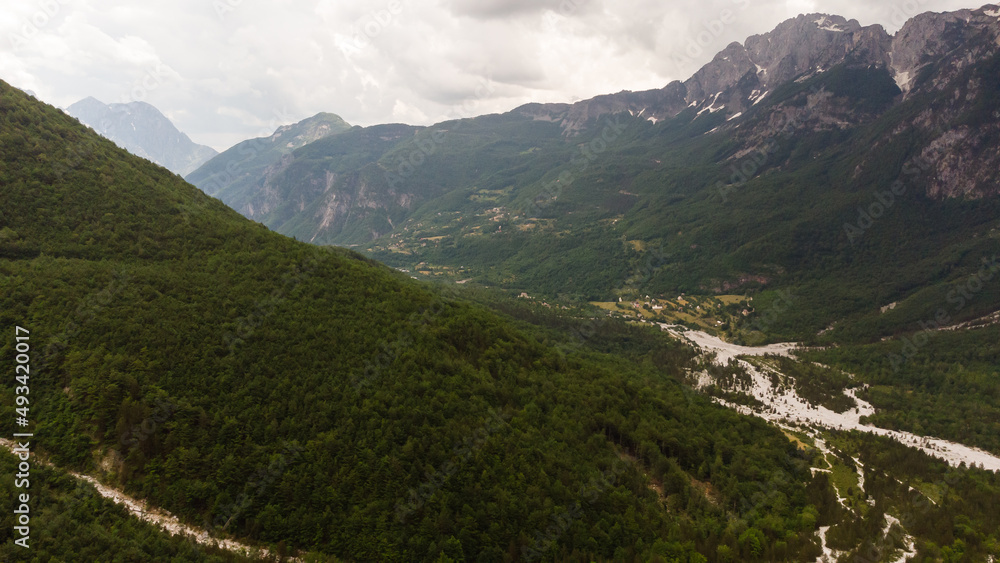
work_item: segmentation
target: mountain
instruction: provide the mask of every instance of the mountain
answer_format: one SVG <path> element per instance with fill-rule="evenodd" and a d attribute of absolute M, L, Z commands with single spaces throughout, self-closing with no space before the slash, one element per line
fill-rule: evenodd
<path fill-rule="evenodd" d="M 535 118 L 555 121 L 568 133 L 578 132 L 591 120 L 605 115 L 627 112 L 655 122 L 673 119 L 689 107 L 699 112 L 721 113 L 728 118 L 745 112 L 764 99 L 776 88 L 810 73 L 818 72 L 846 62 L 856 65 L 872 65 L 883 64 L 891 39 L 879 25 L 862 28 L 857 21 L 824 14 L 808 14 L 786 21 L 767 34 L 749 37 L 744 44 L 733 42 L 685 82 L 675 81 L 661 89 L 642 92 L 623 92 L 568 104 L 530 104 L 513 110 Z"/>
<path fill-rule="evenodd" d="M 799 293 L 810 308 L 797 309 L 771 328 L 778 337 L 803 339 L 852 314 L 876 315 L 881 307 L 934 287 L 942 289 L 976 267 L 977 259 L 991 256 L 999 181 L 995 145 L 1000 119 L 995 110 L 998 86 L 991 74 L 998 61 L 998 7 L 991 5 L 979 9 L 916 16 L 891 37 L 879 26 L 864 27 L 836 15 L 809 14 L 784 22 L 771 32 L 730 45 L 690 79 L 647 92 L 623 92 L 571 104 L 529 104 L 507 113 L 442 123 L 431 127 L 385 126 L 357 129 L 303 146 L 258 176 L 256 190 L 224 201 L 278 231 L 312 243 L 360 246 L 386 264 L 458 280 L 471 279 L 521 292 L 586 300 L 608 300 L 638 295 L 688 292 L 717 293 L 786 289 Z M 637 285 L 624 283 L 635 265 L 655 259 L 664 265 Z M 998 299 L 962 311 L 963 316 L 985 315 Z M 901 329 L 883 326 L 882 337 Z M 875 264 L 885 275 L 872 280 Z"/>
<path fill-rule="evenodd" d="M 734 42 L 685 82 L 676 81 L 659 90 L 619 93 L 568 104 L 530 104 L 514 110 L 536 118 L 557 121 L 567 133 L 578 131 L 590 120 L 604 115 L 626 112 L 644 117 L 654 122 L 672 119 L 689 107 L 701 112 L 720 112 L 728 118 L 740 115 L 759 103 L 778 88 L 794 80 L 800 81 L 843 64 L 854 67 L 874 66 L 885 69 L 903 92 L 909 92 L 917 75 L 937 62 L 948 60 L 957 70 L 988 57 L 995 46 L 997 5 L 988 5 L 976 10 L 964 10 L 948 13 L 925 13 L 912 18 L 892 37 L 879 25 L 862 27 L 857 21 L 820 13 L 802 15 L 782 23 L 769 33 L 750 37 L 742 44 Z M 976 47 L 964 60 L 958 53 L 970 44 Z"/>
<path fill-rule="evenodd" d="M 614 323 L 600 327 L 602 345 L 615 343 L 634 358 L 575 345 L 575 337 L 556 323 L 547 328 L 521 322 L 413 280 L 351 252 L 301 244 L 249 221 L 168 171 L 124 151 L 68 116 L 0 82 L 0 325 L 28 330 L 30 410 L 24 409 L 37 436 L 31 452 L 61 467 L 87 472 L 212 533 L 301 553 L 308 560 L 536 560 L 546 557 L 649 559 L 655 555 L 700 559 L 718 549 L 816 556 L 815 520 L 799 525 L 803 510 L 839 517 L 826 477 L 812 478 L 807 455 L 773 427 L 710 402 L 678 385 L 683 370 L 695 367 L 689 349 L 657 332 Z M 90 537 L 98 523 L 121 522 L 122 511 L 96 521 L 91 511 L 106 505 L 86 500 L 81 510 L 57 511 L 70 484 L 64 482 L 33 493 L 32 530 L 62 530 L 46 551 L 71 560 L 72 538 Z M 158 537 L 127 548 L 138 560 L 161 560 L 179 547 Z M 0 515 L 3 558 L 20 558 L 12 541 L 14 514 Z M 97 536 L 87 549 L 121 547 L 113 538 Z M 13 337 L 0 344 L 2 357 L 16 357 Z M 0 383 L 4 394 L 23 384 L 11 378 Z M 771 505 L 755 498 L 763 492 L 784 499 Z M 14 402 L 0 406 L 3 417 L 15 418 Z M 125 529 L 149 532 L 130 519 Z M 4 468 L 16 460 L 3 451 Z"/>
<path fill-rule="evenodd" d="M 185 134 L 181 132 L 155 107 L 145 102 L 137 102 L 104 104 L 91 96 L 69 106 L 65 111 L 99 133 L 133 154 L 150 160 L 180 175 L 185 175 L 219 153 L 210 147 L 196 144 Z"/>
<path fill-rule="evenodd" d="M 789 20 L 771 32 L 730 46 L 691 79 L 649 92 L 625 92 L 569 105 L 533 104 L 509 112 L 421 127 L 386 126 L 392 135 L 365 128 L 304 146 L 260 181 L 278 214 L 267 225 L 300 240 L 357 247 L 371 257 L 421 278 L 500 288 L 543 307 L 586 307 L 590 317 L 685 325 L 742 345 L 790 341 L 816 346 L 809 360 L 845 371 L 876 412 L 864 419 L 880 426 L 1000 452 L 1000 399 L 995 341 L 1000 337 L 1000 301 L 995 266 L 1000 249 L 1000 156 L 1000 7 L 989 5 L 979 9 L 917 15 L 893 35 L 834 16 L 814 14 Z"/>
<path fill-rule="evenodd" d="M 187 175 L 186 179 L 210 195 L 219 198 L 248 217 L 260 221 L 276 206 L 276 196 L 263 186 L 263 178 L 282 168 L 288 161 L 287 156 L 296 149 L 318 140 L 350 129 L 350 125 L 338 116 L 330 113 L 321 113 L 295 124 L 282 126 L 269 136 L 244 141 L 218 155 Z"/>
<path fill-rule="evenodd" d="M 669 298 L 688 325 L 705 318 L 705 309 L 731 311 L 729 322 L 754 319 L 758 331 L 805 330 L 839 310 L 859 311 L 798 357 L 759 357 L 723 362 L 704 356 L 658 328 L 607 316 L 586 305 L 552 307 L 541 299 L 515 299 L 476 286 L 424 284 L 351 251 L 307 245 L 267 230 L 153 163 L 134 157 L 57 110 L 0 83 L 0 324 L 31 338 L 0 340 L 0 354 L 20 375 L 0 381 L 1 391 L 31 400 L 0 403 L 0 417 L 30 419 L 33 441 L 31 521 L 39 559 L 242 560 L 173 538 L 74 487 L 64 469 L 84 471 L 219 537 L 229 536 L 304 560 L 477 561 L 687 561 L 990 560 L 1000 555 L 1000 473 L 943 461 L 888 437 L 772 417 L 774 424 L 735 411 L 760 413 L 765 396 L 750 395 L 759 378 L 799 390 L 819 405 L 926 436 L 926 431 L 1000 453 L 997 392 L 1000 327 L 986 320 L 915 335 L 897 360 L 901 340 L 876 337 L 914 316 L 927 322 L 951 290 L 964 292 L 963 312 L 974 312 L 993 291 L 978 259 L 998 247 L 991 196 L 930 197 L 927 182 L 883 186 L 927 140 L 919 131 L 896 130 L 929 107 L 948 109 L 957 81 L 971 85 L 974 114 L 963 108 L 946 120 L 990 116 L 995 67 L 969 64 L 938 95 L 921 89 L 890 110 L 901 92 L 884 68 L 839 66 L 778 88 L 742 121 L 707 112 L 656 123 L 618 113 L 567 138 L 560 124 L 511 114 L 450 122 L 441 128 L 359 127 L 301 146 L 277 177 L 306 194 L 317 177 L 354 198 L 341 223 L 366 208 L 393 220 L 375 196 L 405 211 L 414 201 L 388 198 L 373 189 L 382 181 L 402 194 L 427 193 L 391 242 L 399 257 L 456 252 L 470 269 L 503 267 L 501 283 L 577 287 L 588 278 L 636 299 L 636 309 L 658 316 L 659 294 L 640 304 L 634 292 L 679 280 L 695 289 Z M 720 183 L 733 174 L 721 165 L 778 122 L 778 113 L 800 124 L 755 156 L 746 181 Z M 851 199 L 887 206 L 854 242 L 827 248 L 831 238 L 851 236 L 828 213 Z M 728 269 L 745 272 L 728 283 L 760 284 L 752 295 L 716 297 L 710 274 Z M 0 560 L 25 559 L 14 542 L 15 513 L 0 513 Z M 859 303 L 880 302 L 889 283 L 907 296 L 872 321 Z M 0 466 L 9 474 L 21 460 L 0 450 Z M 697 379 L 718 402 L 684 385 Z M 10 498 L 21 489 L 6 479 L 0 486 Z"/>

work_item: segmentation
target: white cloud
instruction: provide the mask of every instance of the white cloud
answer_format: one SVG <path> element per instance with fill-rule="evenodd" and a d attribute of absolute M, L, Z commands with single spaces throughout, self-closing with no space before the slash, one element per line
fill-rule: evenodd
<path fill-rule="evenodd" d="M 223 149 L 268 127 L 326 111 L 337 113 L 353 124 L 367 125 L 395 121 L 425 124 L 450 117 L 505 111 L 529 101 L 570 101 L 610 92 L 661 87 L 673 79 L 685 79 L 727 44 L 770 29 L 783 20 L 803 12 L 821 11 L 858 19 L 862 24 L 881 23 L 893 32 L 905 2 L 878 3 L 855 0 L 627 0 L 283 0 L 268 2 L 245 0 L 147 0 L 140 4 L 118 0 L 56 0 L 8 3 L 0 18 L 0 78 L 36 92 L 40 98 L 63 107 L 90 95 L 107 102 L 141 98 L 159 108 L 196 141 Z M 968 6 L 954 0 L 921 0 L 921 10 L 946 11 Z"/>

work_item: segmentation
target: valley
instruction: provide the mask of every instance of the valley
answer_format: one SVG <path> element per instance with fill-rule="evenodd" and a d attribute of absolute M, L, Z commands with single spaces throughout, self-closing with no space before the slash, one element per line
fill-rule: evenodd
<path fill-rule="evenodd" d="M 561 15 L 543 5 L 427 7 L 419 13 L 394 3 L 368 21 L 367 42 L 337 27 L 352 9 L 327 3 L 297 20 L 286 63 L 323 64 L 286 82 L 270 47 L 182 68 L 157 95 L 178 105 L 163 113 L 142 100 L 108 105 L 89 97 L 63 111 L 0 79 L 0 327 L 30 327 L 31 342 L 0 338 L 0 358 L 15 358 L 24 375 L 0 381 L 0 416 L 31 433 L 31 553 L 12 541 L 27 513 L 0 513 L 0 561 L 333 561 L 717 563 L 749 562 L 982 563 L 1000 558 L 1000 79 L 1000 6 L 908 14 L 891 30 L 833 14 L 799 14 L 748 37 L 733 37 L 708 63 L 662 86 L 554 103 L 532 102 L 518 84 L 537 80 L 535 95 L 553 86 L 517 64 L 474 86 L 473 95 L 501 112 L 472 112 L 467 83 L 413 58 L 385 61 L 430 10 L 452 9 L 434 25 L 590 19 L 592 6 Z M 217 154 L 176 129 L 166 115 L 201 128 L 200 119 L 258 133 Z M 230 4 L 217 23 L 235 44 L 271 30 L 253 7 Z M 296 122 L 265 124 L 271 96 L 295 98 Z M 26 472 L 9 440 L 0 437 L 0 474 Z M 123 41 L 136 61 L 147 61 L 146 37 Z M 437 104 L 417 107 L 404 100 L 404 82 Z M 241 73 L 244 60 L 267 79 L 225 82 Z M 469 71 L 484 40 L 476 36 L 459 68 Z M 14 499 L 23 485 L 4 476 L 0 491 Z M 353 100 L 342 117 L 327 111 L 330 100 Z M 194 84 L 218 104 L 194 104 Z M 110 10 L 108 20 L 136 17 L 130 10 Z"/>

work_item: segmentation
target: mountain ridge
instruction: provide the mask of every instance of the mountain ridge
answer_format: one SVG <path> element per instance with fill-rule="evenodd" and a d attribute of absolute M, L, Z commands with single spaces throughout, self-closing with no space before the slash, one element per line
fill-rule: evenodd
<path fill-rule="evenodd" d="M 627 111 L 598 115 L 570 136 L 560 123 L 510 113 L 450 121 L 427 128 L 393 125 L 346 127 L 296 147 L 291 127 L 220 160 L 220 175 L 263 165 L 249 204 L 288 234 L 371 242 L 365 249 L 402 273 L 346 249 L 308 246 L 259 226 L 161 167 L 135 157 L 63 114 L 0 83 L 0 324 L 26 326 L 32 331 L 32 421 L 37 421 L 38 448 L 60 466 L 83 469 L 189 521 L 271 548 L 278 558 L 298 548 L 305 559 L 466 561 L 585 560 L 708 562 L 849 559 L 986 560 L 1000 556 L 1000 474 L 934 460 L 913 447 L 918 436 L 954 440 L 1000 454 L 999 325 L 1000 294 L 990 285 L 1000 247 L 1000 200 L 992 192 L 1000 110 L 1000 61 L 991 27 L 979 28 L 953 20 L 904 95 L 890 69 L 878 64 L 776 65 L 804 71 L 734 118 L 716 93 L 658 123 Z M 93 519 L 107 505 L 46 502 L 67 494 L 66 482 L 31 508 L 34 530 L 48 540 L 41 558 L 106 551 L 135 560 L 171 560 L 156 530 L 114 527 L 131 517 Z M 798 356 L 715 363 L 664 333 L 659 323 L 707 330 L 744 345 L 784 336 L 807 344 Z M 903 443 L 833 428 L 821 412 L 802 426 L 757 384 L 767 380 L 780 395 L 793 386 L 811 406 L 853 410 L 852 419 L 912 433 Z M 702 394 L 774 416 L 774 426 L 715 404 Z M 725 99 L 739 104 L 754 87 L 749 67 Z M 802 24 L 848 29 L 848 22 L 815 19 Z M 532 293 L 517 300 L 479 285 Z M 414 282 L 412 276 L 467 282 L 459 285 Z M 719 64 L 740 71 L 737 49 Z M 5 514 L 0 536 L 10 537 L 14 516 Z M 0 451 L 0 464 L 12 471 L 18 460 Z M 99 538 L 100 525 L 129 537 Z M 0 356 L 13 357 L 14 341 L 3 340 Z M 46 487 L 59 474 L 38 471 Z M 17 549 L 2 541 L 0 560 Z"/>
<path fill-rule="evenodd" d="M 970 256 L 989 257 L 1000 184 L 1000 156 L 992 148 L 1000 138 L 1000 55 L 998 10 L 989 5 L 976 10 L 924 15 L 905 23 L 891 41 L 879 26 L 862 27 L 843 18 L 811 14 L 785 21 L 770 37 L 759 35 L 727 48 L 695 76 L 704 96 L 688 101 L 687 86 L 675 81 L 661 90 L 603 96 L 571 106 L 530 105 L 505 113 L 444 122 L 430 127 L 388 126 L 357 128 L 300 147 L 256 179 L 255 188 L 227 202 L 257 221 L 302 241 L 358 247 L 379 260 L 419 276 L 480 283 L 572 303 L 698 292 L 765 293 L 780 290 L 801 294 L 801 305 L 770 324 L 767 336 L 753 329 L 754 313 L 726 328 L 730 338 L 812 340 L 825 328 L 855 314 L 876 319 L 861 332 L 844 323 L 823 338 L 886 338 L 906 330 L 904 320 L 924 309 L 915 296 L 947 291 L 971 267 Z M 639 264 L 651 260 L 664 265 L 637 287 L 622 283 Z M 1000 299 L 985 298 L 963 316 L 988 315 L 1000 306 Z M 880 318 L 879 308 L 898 300 L 904 308 Z M 819 38 L 822 48 L 797 39 L 799 34 Z M 655 113 L 668 106 L 675 117 L 658 120 Z"/>
<path fill-rule="evenodd" d="M 659 137 L 679 140 L 708 132 L 729 132 L 742 147 L 727 154 L 723 167 L 761 149 L 788 123 L 800 124 L 810 114 L 809 131 L 844 131 L 872 123 L 889 109 L 907 100 L 916 92 L 932 92 L 951 86 L 958 73 L 977 61 L 984 61 L 1000 42 L 993 4 L 977 9 L 942 14 L 928 13 L 910 19 L 891 37 L 879 24 L 863 27 L 857 21 L 824 14 L 801 15 L 781 23 L 773 30 L 729 45 L 685 82 L 675 81 L 657 90 L 609 94 L 570 104 L 526 104 L 503 114 L 447 122 L 428 127 L 407 126 L 411 139 L 400 138 L 396 148 L 362 157 L 353 170 L 341 148 L 323 156 L 318 148 L 290 152 L 283 159 L 273 158 L 232 183 L 219 173 L 209 182 L 207 166 L 187 178 L 210 194 L 218 196 L 245 215 L 298 238 L 317 243 L 360 244 L 386 235 L 426 202 L 461 186 L 447 176 L 468 177 L 461 161 L 436 168 L 442 175 L 437 184 L 425 174 L 425 161 L 439 162 L 448 151 L 468 152 L 467 147 L 435 142 L 433 133 L 478 128 L 481 134 L 471 146 L 499 147 L 491 126 L 530 153 L 523 160 L 539 157 L 557 161 L 603 125 L 602 121 L 621 114 L 626 121 L 646 120 L 663 132 Z M 972 175 L 946 159 L 936 163 L 938 183 L 930 192 L 940 197 L 982 197 L 998 191 L 979 166 Z M 783 102 L 771 109 L 770 97 L 796 89 L 796 85 L 826 73 L 835 68 L 836 93 L 826 85 L 791 105 Z M 852 107 L 849 95 L 853 88 L 870 88 L 864 105 Z M 918 75 L 931 68 L 938 74 L 929 84 Z M 747 122 L 749 115 L 769 115 L 770 122 Z M 409 175 L 410 159 L 420 162 L 422 170 Z M 975 134 L 965 142 L 970 148 L 983 145 Z M 533 191 L 522 176 L 514 189 Z M 545 175 L 542 162 L 532 176 L 536 181 Z M 504 159 L 512 169 L 525 165 Z M 529 131 L 525 119 L 538 123 Z M 969 44 L 969 53 L 956 49 Z M 966 154 L 974 149 L 957 147 Z M 450 133 L 440 138 L 458 138 Z"/>
<path fill-rule="evenodd" d="M 890 69 L 897 84 L 907 85 L 919 69 L 923 58 L 942 55 L 944 45 L 928 40 L 949 25 L 961 22 L 970 25 L 996 24 L 997 16 L 989 15 L 1000 10 L 994 3 L 979 8 L 940 13 L 927 12 L 908 19 L 896 34 L 890 36 L 879 23 L 862 27 L 859 22 L 836 15 L 817 13 L 800 15 L 781 23 L 773 31 L 748 37 L 743 43 L 733 42 L 685 81 L 673 81 L 660 89 L 604 95 L 570 104 L 527 104 L 511 110 L 538 118 L 559 121 L 568 135 L 579 130 L 587 121 L 604 115 L 627 111 L 657 121 L 674 118 L 687 106 L 710 111 L 725 110 L 728 115 L 734 115 L 761 100 L 774 88 L 807 72 L 829 67 L 853 57 L 850 63 L 858 65 L 876 64 Z M 718 97 L 708 101 L 715 91 L 723 98 L 722 107 L 716 107 Z M 737 86 L 750 73 L 749 84 L 737 90 Z"/>
<path fill-rule="evenodd" d="M 262 204 L 255 201 L 255 197 L 246 193 L 261 186 L 260 179 L 280 167 L 286 156 L 298 148 L 318 140 L 350 129 L 350 125 L 336 114 L 322 112 L 294 124 L 280 125 L 269 135 L 243 141 L 226 150 L 187 175 L 186 180 L 198 186 L 209 195 L 223 199 L 252 218 L 259 218 L 257 213 Z"/>

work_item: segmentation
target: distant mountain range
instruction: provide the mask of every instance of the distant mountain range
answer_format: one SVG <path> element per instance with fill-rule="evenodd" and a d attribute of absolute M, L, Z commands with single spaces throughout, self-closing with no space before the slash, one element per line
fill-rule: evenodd
<path fill-rule="evenodd" d="M 879 329 L 890 333 L 918 312 L 906 300 L 932 287 L 942 290 L 995 248 L 1000 171 L 1000 7 L 989 5 L 979 9 L 917 15 L 894 34 L 838 16 L 812 13 L 788 20 L 770 32 L 730 45 L 689 79 L 646 92 L 621 92 L 571 104 L 528 104 L 507 113 L 446 122 L 429 127 L 385 125 L 344 130 L 295 149 L 254 177 L 208 188 L 202 169 L 187 177 L 240 212 L 280 232 L 314 243 L 358 246 L 383 262 L 434 277 L 473 280 L 518 291 L 587 300 L 689 291 L 722 293 L 784 288 L 799 292 L 802 304 L 769 328 L 800 339 L 849 314 L 877 314 L 888 303 L 900 303 Z M 651 260 L 660 265 L 632 282 L 635 272 Z M 962 314 L 987 314 L 998 298 Z"/>
<path fill-rule="evenodd" d="M 186 175 L 219 153 L 213 148 L 195 143 L 185 134 L 179 131 L 168 118 L 153 106 L 145 102 L 116 103 L 106 104 L 92 97 L 88 97 L 65 108 L 68 113 L 103 136 L 113 141 L 133 154 L 150 160 L 180 175 Z"/>

